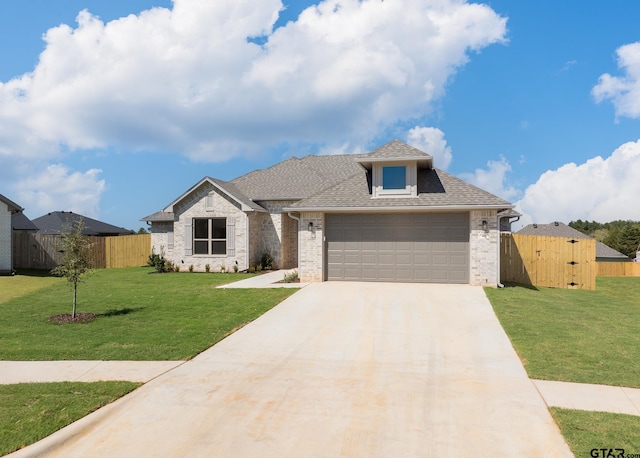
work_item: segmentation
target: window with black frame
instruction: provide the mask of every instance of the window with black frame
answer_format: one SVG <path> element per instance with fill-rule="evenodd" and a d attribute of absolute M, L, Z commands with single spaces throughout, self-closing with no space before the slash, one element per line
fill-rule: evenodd
<path fill-rule="evenodd" d="M 226 241 L 227 235 L 226 222 L 226 218 L 197 218 L 193 220 L 193 251 L 194 255 L 226 255 Z"/>

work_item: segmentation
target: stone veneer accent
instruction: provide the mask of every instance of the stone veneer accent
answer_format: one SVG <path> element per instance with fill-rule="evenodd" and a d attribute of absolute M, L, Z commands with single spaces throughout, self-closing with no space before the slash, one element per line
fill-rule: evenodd
<path fill-rule="evenodd" d="M 301 226 L 299 239 L 300 247 L 300 257 L 298 270 L 298 274 L 301 282 L 318 282 L 323 281 L 324 261 L 323 253 L 324 245 L 324 213 L 318 212 L 303 212 L 301 215 Z M 313 229 L 309 230 L 309 223 L 313 222 Z"/>
<path fill-rule="evenodd" d="M 470 284 L 475 285 L 496 287 L 499 282 L 498 273 L 498 263 L 500 236 L 498 225 L 496 210 L 478 210 L 470 212 Z M 482 227 L 482 220 L 487 220 L 489 232 L 485 232 Z"/>
<path fill-rule="evenodd" d="M 210 272 L 220 271 L 223 264 L 228 272 L 233 270 L 233 265 L 237 264 L 240 271 L 248 269 L 248 248 L 247 244 L 248 226 L 248 216 L 240 209 L 240 205 L 232 199 L 219 191 L 209 183 L 205 182 L 176 204 L 174 208 L 176 219 L 173 225 L 173 246 L 171 250 L 171 224 L 157 223 L 152 224 L 152 246 L 157 254 L 162 248 L 165 253 L 165 257 L 180 267 L 180 271 L 188 271 L 192 264 L 195 271 L 204 272 L 206 264 L 210 264 Z M 235 225 L 235 255 L 217 255 L 188 255 L 185 251 L 185 223 L 193 218 L 213 218 L 215 217 L 233 218 Z M 208 194 L 213 195 L 213 205 L 212 209 L 207 209 L 206 202 Z"/>
<path fill-rule="evenodd" d="M 11 212 L 7 204 L 0 202 L 0 272 L 8 273 L 12 271 L 12 235 Z"/>

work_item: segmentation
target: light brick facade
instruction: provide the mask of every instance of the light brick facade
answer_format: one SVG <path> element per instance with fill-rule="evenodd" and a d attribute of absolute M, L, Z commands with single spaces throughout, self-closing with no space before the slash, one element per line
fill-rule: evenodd
<path fill-rule="evenodd" d="M 298 258 L 297 221 L 289 217 L 283 210 L 296 201 L 261 201 L 260 205 L 266 209 L 269 213 L 258 213 L 250 218 L 250 265 L 255 266 L 260 262 L 262 255 L 266 252 L 270 253 L 274 260 L 273 268 L 292 268 L 297 266 Z"/>
<path fill-rule="evenodd" d="M 208 263 L 212 272 L 220 271 L 223 265 L 227 271 L 233 271 L 233 266 L 237 264 L 239 271 L 246 270 L 248 266 L 248 217 L 234 200 L 225 194 L 220 192 L 209 183 L 205 182 L 186 196 L 175 205 L 174 212 L 176 221 L 172 223 L 154 223 L 152 227 L 152 242 L 153 248 L 156 253 L 164 252 L 166 258 L 170 260 L 183 271 L 188 271 L 191 265 L 196 272 L 204 272 Z M 203 255 L 193 254 L 192 230 L 194 218 L 227 218 L 227 255 Z"/>
<path fill-rule="evenodd" d="M 303 282 L 319 282 L 324 280 L 323 276 L 324 268 L 324 227 L 325 222 L 324 213 L 318 212 L 302 212 L 301 217 L 299 241 L 300 245 L 300 258 L 298 270 L 299 279 Z M 309 226 L 312 222 L 312 227 Z"/>
<path fill-rule="evenodd" d="M 12 271 L 13 264 L 12 261 L 12 237 L 11 210 L 5 202 L 0 201 L 0 273 L 8 273 Z"/>
<path fill-rule="evenodd" d="M 497 211 L 493 210 L 481 210 L 470 212 L 470 239 L 469 243 L 470 259 L 470 285 L 490 286 L 495 287 L 499 283 L 498 272 L 498 263 L 500 236 L 497 217 Z M 483 227 L 483 221 L 487 221 L 487 231 Z"/>

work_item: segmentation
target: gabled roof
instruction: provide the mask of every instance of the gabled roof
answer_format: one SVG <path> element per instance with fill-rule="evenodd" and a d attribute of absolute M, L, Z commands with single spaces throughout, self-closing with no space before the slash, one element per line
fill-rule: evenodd
<path fill-rule="evenodd" d="M 437 169 L 418 170 L 418 196 L 402 198 L 393 197 L 372 199 L 367 173 L 363 170 L 340 183 L 309 198 L 300 201 L 290 206 L 291 210 L 299 211 L 356 210 L 397 210 L 403 208 L 408 210 L 415 209 L 458 209 L 489 208 L 503 210 L 514 206 L 510 203 L 447 173 Z"/>
<path fill-rule="evenodd" d="M 366 165 L 376 162 L 407 161 L 418 161 L 424 168 L 431 168 L 433 165 L 433 157 L 418 149 L 397 140 L 392 140 L 386 144 L 366 154 L 359 155 L 355 160 Z"/>
<path fill-rule="evenodd" d="M 23 210 L 24 209 L 17 204 L 1 194 L 0 195 L 0 201 L 5 203 L 8 207 L 10 212 L 13 213 L 19 212 Z"/>
<path fill-rule="evenodd" d="M 12 230 L 33 231 L 37 231 L 38 229 L 36 225 L 21 211 L 11 215 Z"/>
<path fill-rule="evenodd" d="M 561 222 L 554 222 L 546 224 L 529 224 L 518 231 L 517 234 L 547 236 L 580 239 L 593 239 L 593 238 Z M 610 258 L 629 259 L 629 257 L 617 251 L 601 242 L 596 241 L 596 258 Z"/>
<path fill-rule="evenodd" d="M 245 195 L 236 187 L 234 183 L 227 182 L 209 177 L 205 177 L 171 203 L 161 212 L 157 212 L 150 216 L 156 215 L 156 216 L 162 213 L 174 213 L 174 206 L 195 190 L 204 184 L 207 183 L 216 188 L 218 192 L 222 193 L 234 200 L 239 204 L 242 211 L 265 211 L 264 209 L 255 203 Z M 143 219 L 141 220 L 152 221 L 149 219 Z M 163 221 L 167 221 L 165 218 Z"/>
<path fill-rule="evenodd" d="M 106 223 L 72 212 L 56 211 L 47 214 L 33 220 L 38 229 L 38 233 L 45 234 L 60 234 L 77 223 L 82 219 L 84 223 L 83 235 L 98 235 L 102 236 L 115 235 L 124 235 L 133 234 L 133 231 Z"/>

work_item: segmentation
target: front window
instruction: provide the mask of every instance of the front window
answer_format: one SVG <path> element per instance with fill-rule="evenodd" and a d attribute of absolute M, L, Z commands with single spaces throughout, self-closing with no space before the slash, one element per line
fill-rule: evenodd
<path fill-rule="evenodd" d="M 382 188 L 385 190 L 404 190 L 406 187 L 406 166 L 386 166 L 382 168 Z"/>
<path fill-rule="evenodd" d="M 196 255 L 226 255 L 226 218 L 211 218 L 203 219 L 194 219 L 193 229 L 194 233 L 193 240 L 193 253 Z"/>

